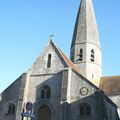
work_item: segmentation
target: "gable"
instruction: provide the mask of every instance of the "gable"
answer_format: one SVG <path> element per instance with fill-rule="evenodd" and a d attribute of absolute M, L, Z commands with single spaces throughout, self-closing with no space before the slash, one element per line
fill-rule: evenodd
<path fill-rule="evenodd" d="M 24 73 L 19 77 L 9 86 L 2 92 L 2 100 L 3 98 L 5 102 L 6 100 L 10 99 L 14 99 L 15 100 L 19 99 L 20 96 L 21 98 L 24 97 L 19 94 L 21 92 L 20 89 L 23 88 L 24 88 L 25 84 L 26 77 L 26 73 Z M 6 96 L 8 97 L 10 98 L 6 98 Z"/>
<path fill-rule="evenodd" d="M 71 77 L 71 92 L 73 95 L 76 94 L 76 97 L 82 98 L 83 96 L 86 97 L 84 96 L 89 96 L 95 93 L 96 90 L 97 92 L 98 88 L 95 86 L 81 75 L 72 70 Z M 81 91 L 84 87 L 87 91 L 88 92 L 84 94 L 86 95 L 82 95 L 85 93 L 81 93 Z"/>
<path fill-rule="evenodd" d="M 52 40 L 50 40 L 47 46 L 42 52 L 36 61 L 33 65 L 31 71 L 32 69 L 32 73 L 33 75 L 42 74 L 51 74 L 56 73 L 62 70 L 66 67 L 67 67 L 67 65 L 62 57 L 59 52 L 57 47 L 55 45 Z M 48 67 L 49 56 L 51 56 L 51 62 L 50 60 L 51 64 L 50 62 L 51 65 Z"/>

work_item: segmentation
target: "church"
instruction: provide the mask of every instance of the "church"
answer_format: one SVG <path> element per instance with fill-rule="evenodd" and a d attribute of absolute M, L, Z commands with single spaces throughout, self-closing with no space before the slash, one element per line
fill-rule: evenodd
<path fill-rule="evenodd" d="M 47 45 L 41 53 L 28 71 L 24 73 L 7 88 L 1 93 L 0 106 L 0 120 L 120 120 L 119 115 L 120 117 L 119 107 L 120 109 L 120 76 L 110 76 L 106 77 L 102 76 L 102 54 L 99 35 L 94 11 L 93 7 L 92 0 L 81 0 L 80 6 L 78 12 L 74 29 L 73 34 L 70 50 L 70 58 L 67 57 L 57 46 L 51 37 Z"/>

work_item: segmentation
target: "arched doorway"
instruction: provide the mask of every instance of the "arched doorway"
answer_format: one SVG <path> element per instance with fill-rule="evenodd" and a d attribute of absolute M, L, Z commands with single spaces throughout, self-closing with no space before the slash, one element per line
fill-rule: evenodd
<path fill-rule="evenodd" d="M 37 116 L 37 120 L 51 120 L 51 112 L 49 108 L 45 105 L 44 105 L 42 106 L 41 106 L 38 112 Z"/>

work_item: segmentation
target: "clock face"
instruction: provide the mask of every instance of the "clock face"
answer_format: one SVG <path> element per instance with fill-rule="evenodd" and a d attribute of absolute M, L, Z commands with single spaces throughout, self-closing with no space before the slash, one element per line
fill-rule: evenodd
<path fill-rule="evenodd" d="M 80 90 L 80 94 L 83 95 L 87 95 L 88 93 L 88 88 L 86 87 L 82 87 Z"/>

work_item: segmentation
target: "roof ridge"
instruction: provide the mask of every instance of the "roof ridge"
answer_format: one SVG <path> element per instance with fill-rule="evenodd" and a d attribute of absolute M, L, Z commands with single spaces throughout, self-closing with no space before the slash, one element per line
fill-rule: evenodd
<path fill-rule="evenodd" d="M 113 77 L 120 77 L 120 75 L 113 75 L 111 76 L 103 76 L 100 78 L 107 78 L 110 77 L 108 78 Z"/>
<path fill-rule="evenodd" d="M 67 56 L 63 53 L 65 52 L 61 52 L 63 51 L 59 48 L 57 46 L 52 39 L 51 41 L 50 39 L 51 44 L 52 42 L 55 48 L 56 48 L 63 59 L 67 65 L 67 66 L 71 68 L 80 74 L 81 74 L 80 70 Z"/>
<path fill-rule="evenodd" d="M 66 63 L 68 66 L 69 67 L 76 71 L 77 72 L 81 74 L 80 70 L 68 57 L 63 53 L 65 52 L 62 52 L 58 47 L 58 50 Z"/>

